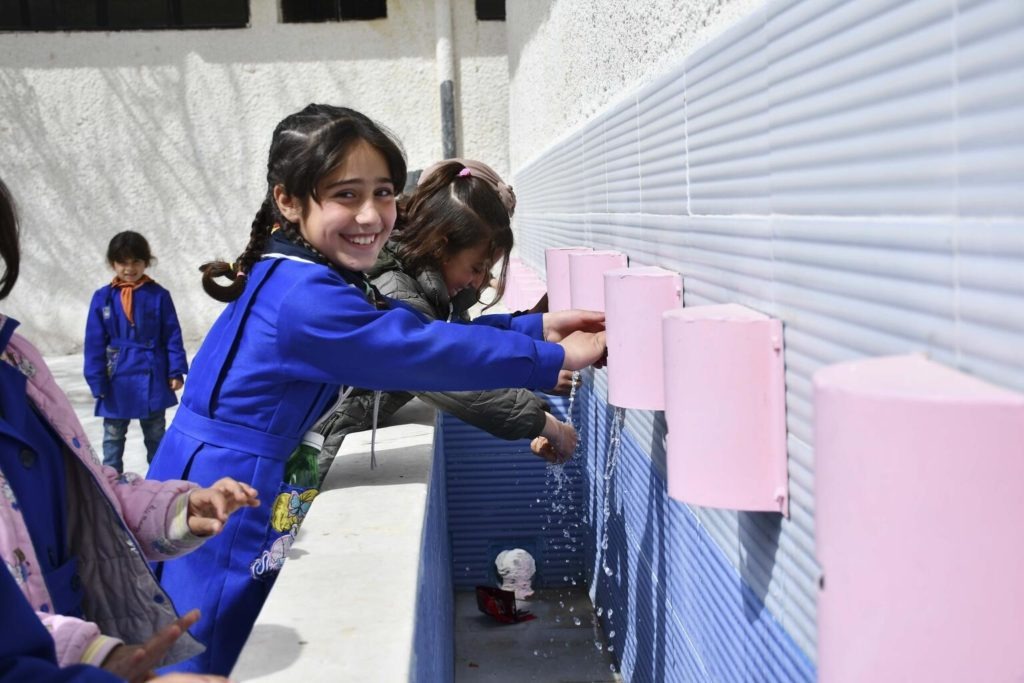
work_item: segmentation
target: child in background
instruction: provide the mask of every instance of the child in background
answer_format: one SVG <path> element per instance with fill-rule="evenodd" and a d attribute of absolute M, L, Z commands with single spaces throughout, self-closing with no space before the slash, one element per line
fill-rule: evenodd
<path fill-rule="evenodd" d="M 115 275 L 112 282 L 97 290 L 93 295 L 87 320 L 84 348 L 84 375 L 96 400 L 95 414 L 104 418 L 103 464 L 122 472 L 126 433 L 131 419 L 139 419 L 147 452 L 147 462 L 151 462 L 165 431 L 165 409 L 178 403 L 175 392 L 182 388 L 187 362 L 179 324 L 170 293 L 144 273 L 154 260 L 147 240 L 137 232 L 123 231 L 112 237 L 107 250 L 107 261 Z"/>
<path fill-rule="evenodd" d="M 100 466 L 68 399 L 57 385 L 37 349 L 13 331 L 19 322 L 0 314 L 0 558 L 3 562 L 0 607 L 0 680 L 147 681 L 153 666 L 190 656 L 202 648 L 184 632 L 199 616 L 194 612 L 179 618 L 151 572 L 147 560 L 165 560 L 188 552 L 222 529 L 227 517 L 237 508 L 258 504 L 252 488 L 226 477 L 203 489 L 183 481 L 155 482 Z M 0 299 L 7 297 L 17 280 L 20 263 L 17 215 L 5 184 L 0 180 L 0 254 L 4 267 L 0 285 Z"/>
<path fill-rule="evenodd" d="M 390 303 L 374 291 L 362 272 L 372 267 L 396 220 L 395 191 L 405 184 L 406 163 L 399 145 L 373 121 L 352 109 L 311 104 L 277 124 L 270 146 L 265 200 L 252 222 L 248 245 L 234 264 L 215 262 L 203 266 L 205 291 L 228 303 L 196 354 L 182 402 L 150 468 L 150 477 L 183 477 L 201 484 L 228 475 L 253 484 L 267 504 L 232 517 L 224 534 L 187 558 L 163 565 L 162 583 L 179 608 L 201 607 L 204 615 L 192 633 L 209 648 L 179 669 L 228 673 L 233 666 L 283 561 L 286 544 L 279 530 L 300 522 L 309 505 L 282 482 L 287 457 L 344 384 L 384 390 L 400 386 L 415 390 L 483 389 L 505 386 L 546 387 L 555 385 L 561 368 L 576 369 L 590 365 L 605 353 L 603 325 L 579 314 L 543 320 L 540 316 L 500 317 L 487 325 L 452 325 L 428 322 L 410 309 Z M 215 277 L 228 277 L 230 285 L 217 284 Z M 601 328 L 600 332 L 576 331 L 587 326 Z M 392 361 L 384 367 L 374 362 L 383 357 Z"/>
<path fill-rule="evenodd" d="M 492 305 L 503 295 L 507 274 L 506 257 L 511 251 L 514 239 L 510 220 L 515 208 L 515 194 L 489 166 L 476 160 L 454 159 L 432 165 L 424 171 L 414 192 L 399 200 L 399 225 L 368 274 L 371 282 L 382 294 L 411 306 L 430 319 L 460 323 L 469 322 L 469 308 L 479 302 L 479 292 L 487 282 L 496 290 Z M 570 458 L 576 447 L 577 436 L 573 427 L 554 418 L 544 400 L 527 389 L 456 392 L 376 392 L 355 388 L 316 426 L 326 439 L 318 462 L 322 481 L 346 434 L 375 427 L 377 419 L 386 419 L 416 395 L 429 404 L 507 441 L 530 437 L 535 454 L 556 464 Z M 492 265 L 503 262 L 500 273 L 491 281 Z M 391 362 L 388 357 L 376 361 L 383 367 Z"/>

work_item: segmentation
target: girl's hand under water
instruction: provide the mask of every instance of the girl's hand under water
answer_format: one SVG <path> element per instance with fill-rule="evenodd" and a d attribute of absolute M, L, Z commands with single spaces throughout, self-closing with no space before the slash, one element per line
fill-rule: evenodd
<path fill-rule="evenodd" d="M 572 425 L 560 421 L 551 414 L 547 412 L 545 426 L 541 434 L 533 439 L 531 443 L 531 451 L 543 459 L 554 464 L 561 464 L 571 459 L 576 449 L 577 443 L 577 434 Z"/>

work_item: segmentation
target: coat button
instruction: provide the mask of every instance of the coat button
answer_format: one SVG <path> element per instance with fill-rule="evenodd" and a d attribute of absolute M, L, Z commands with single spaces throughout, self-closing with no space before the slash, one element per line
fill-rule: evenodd
<path fill-rule="evenodd" d="M 36 461 L 36 454 L 32 449 L 25 448 L 20 451 L 19 457 L 21 462 L 25 468 L 29 468 L 33 467 Z"/>

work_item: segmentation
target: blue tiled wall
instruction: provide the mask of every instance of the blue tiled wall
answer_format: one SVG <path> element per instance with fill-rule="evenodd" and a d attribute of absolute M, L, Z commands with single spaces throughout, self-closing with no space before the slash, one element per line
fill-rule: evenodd
<path fill-rule="evenodd" d="M 607 480 L 613 410 L 590 384 L 580 391 L 578 422 L 589 437 L 579 458 L 586 462 L 585 495 L 592 536 L 587 546 L 586 562 L 592 584 L 591 593 L 625 679 L 634 683 L 700 681 L 814 681 L 815 667 L 771 614 L 687 506 L 668 498 L 664 479 L 643 447 L 627 428 L 622 431 L 617 463 Z M 608 541 L 606 555 L 600 552 L 606 528 Z M 761 529 L 766 525 L 751 523 L 746 528 Z M 760 538 L 759 543 L 770 544 L 771 538 Z M 607 518 L 604 511 L 606 499 L 609 503 Z M 778 515 L 760 515 L 778 520 Z"/>
<path fill-rule="evenodd" d="M 581 526 L 583 471 L 580 461 L 562 467 L 561 487 L 555 479 L 555 471 L 529 451 L 529 440 L 507 441 L 495 438 L 450 416 L 442 415 L 439 419 L 443 426 L 448 508 L 454 586 L 459 589 L 470 589 L 477 585 L 494 585 L 498 578 L 492 561 L 501 550 L 521 546 L 533 555 L 537 564 L 534 586 L 539 588 L 558 586 L 581 580 L 583 573 L 583 547 L 588 530 Z M 552 413 L 564 416 L 568 399 L 549 397 Z"/>
<path fill-rule="evenodd" d="M 747 583 L 689 508 L 668 498 L 664 478 L 647 453 L 653 448 L 639 444 L 627 426 L 622 432 L 617 467 L 606 480 L 612 411 L 603 398 L 603 387 L 594 388 L 595 373 L 586 373 L 572 410 L 581 435 L 581 448 L 568 468 L 573 503 L 565 516 L 551 508 L 551 481 L 545 478 L 545 464 L 529 453 L 526 442 L 501 442 L 450 417 L 443 417 L 444 456 L 447 466 L 449 529 L 451 534 L 454 584 L 459 589 L 494 581 L 490 562 L 504 540 L 535 544 L 530 552 L 538 551 L 539 585 L 562 585 L 564 576 L 585 578 L 627 682 L 747 681 L 814 681 L 815 667 L 767 609 L 758 593 Z M 761 549 L 772 546 L 772 528 L 778 536 L 779 515 L 740 517 L 741 532 L 752 534 Z M 556 399 L 552 410 L 564 418 L 567 403 Z M 600 552 L 607 526 L 607 556 Z M 604 510 L 607 489 L 610 505 L 606 521 Z"/>
<path fill-rule="evenodd" d="M 444 440 L 435 434 L 435 451 L 428 488 L 426 517 L 420 552 L 419 583 L 417 595 L 413 652 L 414 661 L 410 667 L 410 680 L 416 683 L 435 683 L 454 680 L 454 610 L 451 571 L 451 551 L 447 529 L 447 507 L 444 476 Z M 387 586 L 379 586 L 377 590 L 387 590 Z"/>

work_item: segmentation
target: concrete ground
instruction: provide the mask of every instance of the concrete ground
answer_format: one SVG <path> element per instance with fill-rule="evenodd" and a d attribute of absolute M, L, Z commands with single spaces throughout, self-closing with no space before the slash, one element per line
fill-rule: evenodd
<path fill-rule="evenodd" d="M 530 681 L 549 683 L 610 683 L 622 680 L 613 668 L 613 661 L 584 587 L 539 590 L 527 600 L 517 601 L 517 608 L 531 612 L 537 619 L 513 624 L 502 624 L 478 611 L 474 591 L 460 591 L 456 593 L 455 616 L 455 683 L 476 683 L 480 682 L 519 683 Z"/>

